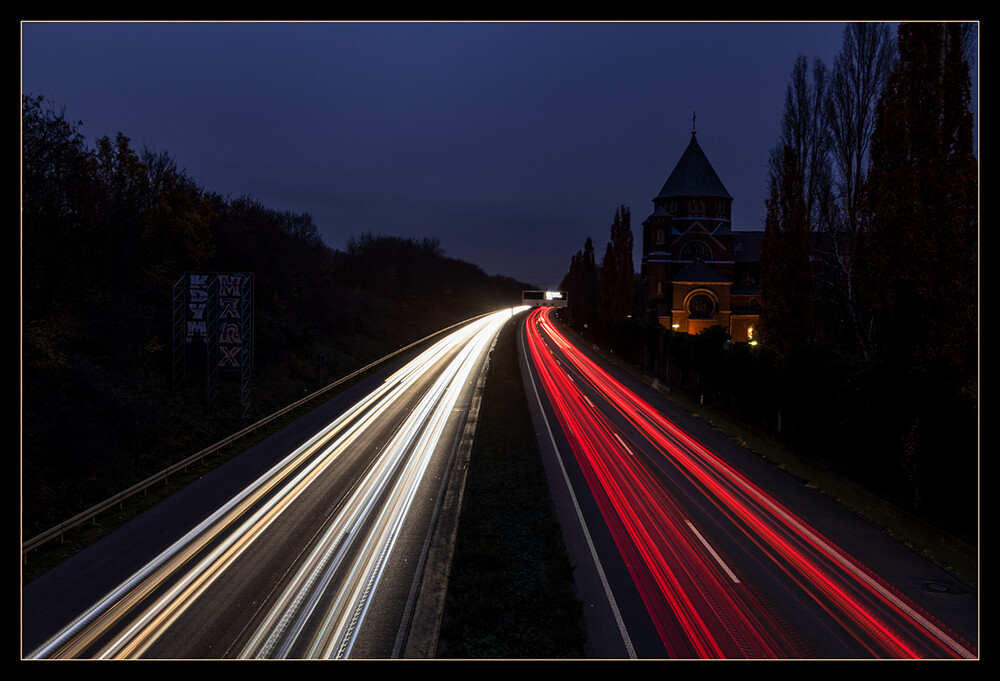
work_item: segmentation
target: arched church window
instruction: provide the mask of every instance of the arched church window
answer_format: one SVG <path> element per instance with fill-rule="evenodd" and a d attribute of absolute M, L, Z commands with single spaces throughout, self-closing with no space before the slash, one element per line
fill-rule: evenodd
<path fill-rule="evenodd" d="M 708 245 L 701 241 L 691 241 L 684 245 L 681 251 L 681 260 L 711 260 L 711 251 Z"/>
<path fill-rule="evenodd" d="M 688 300 L 688 312 L 690 317 L 695 318 L 712 318 L 715 314 L 716 308 L 716 304 L 714 299 L 706 293 L 697 293 Z"/>

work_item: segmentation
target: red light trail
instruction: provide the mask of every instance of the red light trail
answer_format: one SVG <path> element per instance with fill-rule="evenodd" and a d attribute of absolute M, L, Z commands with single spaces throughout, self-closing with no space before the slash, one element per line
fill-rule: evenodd
<path fill-rule="evenodd" d="M 620 383 L 567 339 L 551 320 L 552 308 L 531 310 L 526 322 L 526 340 L 529 357 L 590 489 L 670 658 L 796 658 L 812 656 L 797 636 L 781 625 L 772 608 L 741 582 L 736 568 L 712 546 L 710 527 L 699 527 L 665 483 L 662 468 L 673 467 L 701 492 L 718 518 L 727 520 L 741 536 L 764 555 L 873 658 L 975 658 L 975 652 L 830 541 Z M 585 393 L 583 385 L 592 389 L 614 409 L 603 413 Z M 615 413 L 635 428 L 627 433 L 616 425 Z M 652 448 L 663 460 L 650 462 L 647 453 Z"/>

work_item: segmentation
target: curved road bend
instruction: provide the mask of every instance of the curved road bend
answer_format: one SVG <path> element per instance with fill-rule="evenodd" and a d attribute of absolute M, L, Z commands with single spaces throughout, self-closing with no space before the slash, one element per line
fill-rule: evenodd
<path fill-rule="evenodd" d="M 22 596 L 26 651 L 30 657 L 198 659 L 215 658 L 390 658 L 400 653 L 433 515 L 475 386 L 499 329 L 516 310 L 506 310 L 475 320 L 447 336 L 378 383 L 365 382 L 372 392 L 357 397 L 331 420 L 301 419 L 311 426 L 307 435 L 282 433 L 257 446 L 259 461 L 275 462 L 261 474 L 240 481 L 236 494 L 218 497 L 242 475 L 239 458 L 200 482 L 217 481 L 208 498 L 229 499 L 187 528 L 179 528 L 168 504 L 159 506 L 108 541 L 97 544 L 66 567 L 27 585 Z M 192 511 L 174 505 L 177 514 L 192 518 Z"/>
<path fill-rule="evenodd" d="M 525 383 L 582 600 L 585 604 L 592 656 L 601 658 L 850 659 L 903 658 L 976 659 L 978 609 L 975 591 L 825 496 L 800 483 L 680 410 L 644 385 L 620 372 L 609 372 L 563 334 L 546 307 L 525 316 L 520 335 Z"/>

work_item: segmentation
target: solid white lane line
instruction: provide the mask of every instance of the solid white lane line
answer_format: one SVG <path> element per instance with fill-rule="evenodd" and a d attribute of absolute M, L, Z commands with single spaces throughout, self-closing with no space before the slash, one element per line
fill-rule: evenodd
<path fill-rule="evenodd" d="M 554 437 L 551 427 L 544 408 L 531 367 L 531 361 L 530 356 L 525 358 L 526 365 L 534 394 L 537 402 L 567 489 L 572 501 L 581 528 L 583 532 L 592 558 L 628 654 L 630 659 L 636 659 L 636 655 L 622 616 L 616 602 L 587 526 Z M 527 332 L 524 326 L 522 326 L 525 337 Z"/>

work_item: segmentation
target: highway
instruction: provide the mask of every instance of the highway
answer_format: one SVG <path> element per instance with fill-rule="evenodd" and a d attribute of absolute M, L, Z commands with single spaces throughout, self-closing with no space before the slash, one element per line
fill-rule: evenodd
<path fill-rule="evenodd" d="M 528 393 L 580 591 L 584 596 L 594 658 L 714 659 L 976 659 L 977 611 L 974 591 L 847 510 L 722 438 L 691 434 L 697 424 L 678 425 L 658 402 L 612 373 L 563 333 L 550 308 L 538 308 L 527 314 L 519 336 Z"/>
<path fill-rule="evenodd" d="M 150 536 L 171 537 L 164 528 L 192 511 L 180 504 L 173 511 L 154 508 L 132 533 L 101 544 L 78 562 L 26 588 L 22 600 L 26 620 L 64 621 L 26 656 L 31 658 L 150 659 L 392 658 L 400 656 L 437 504 L 474 390 L 498 331 L 518 310 L 505 310 L 473 320 L 430 346 L 327 421 L 310 420 L 310 433 L 270 439 L 260 461 L 274 461 L 206 515 L 195 519 L 166 545 L 150 543 Z M 80 591 L 102 589 L 102 594 L 77 612 L 60 600 L 60 589 Z M 142 564 L 122 578 L 113 575 L 141 554 Z M 62 614 L 44 618 L 41 610 L 59 608 Z M 52 624 L 37 624 L 32 635 L 37 636 Z M 108 588 L 94 585 L 113 578 Z"/>

